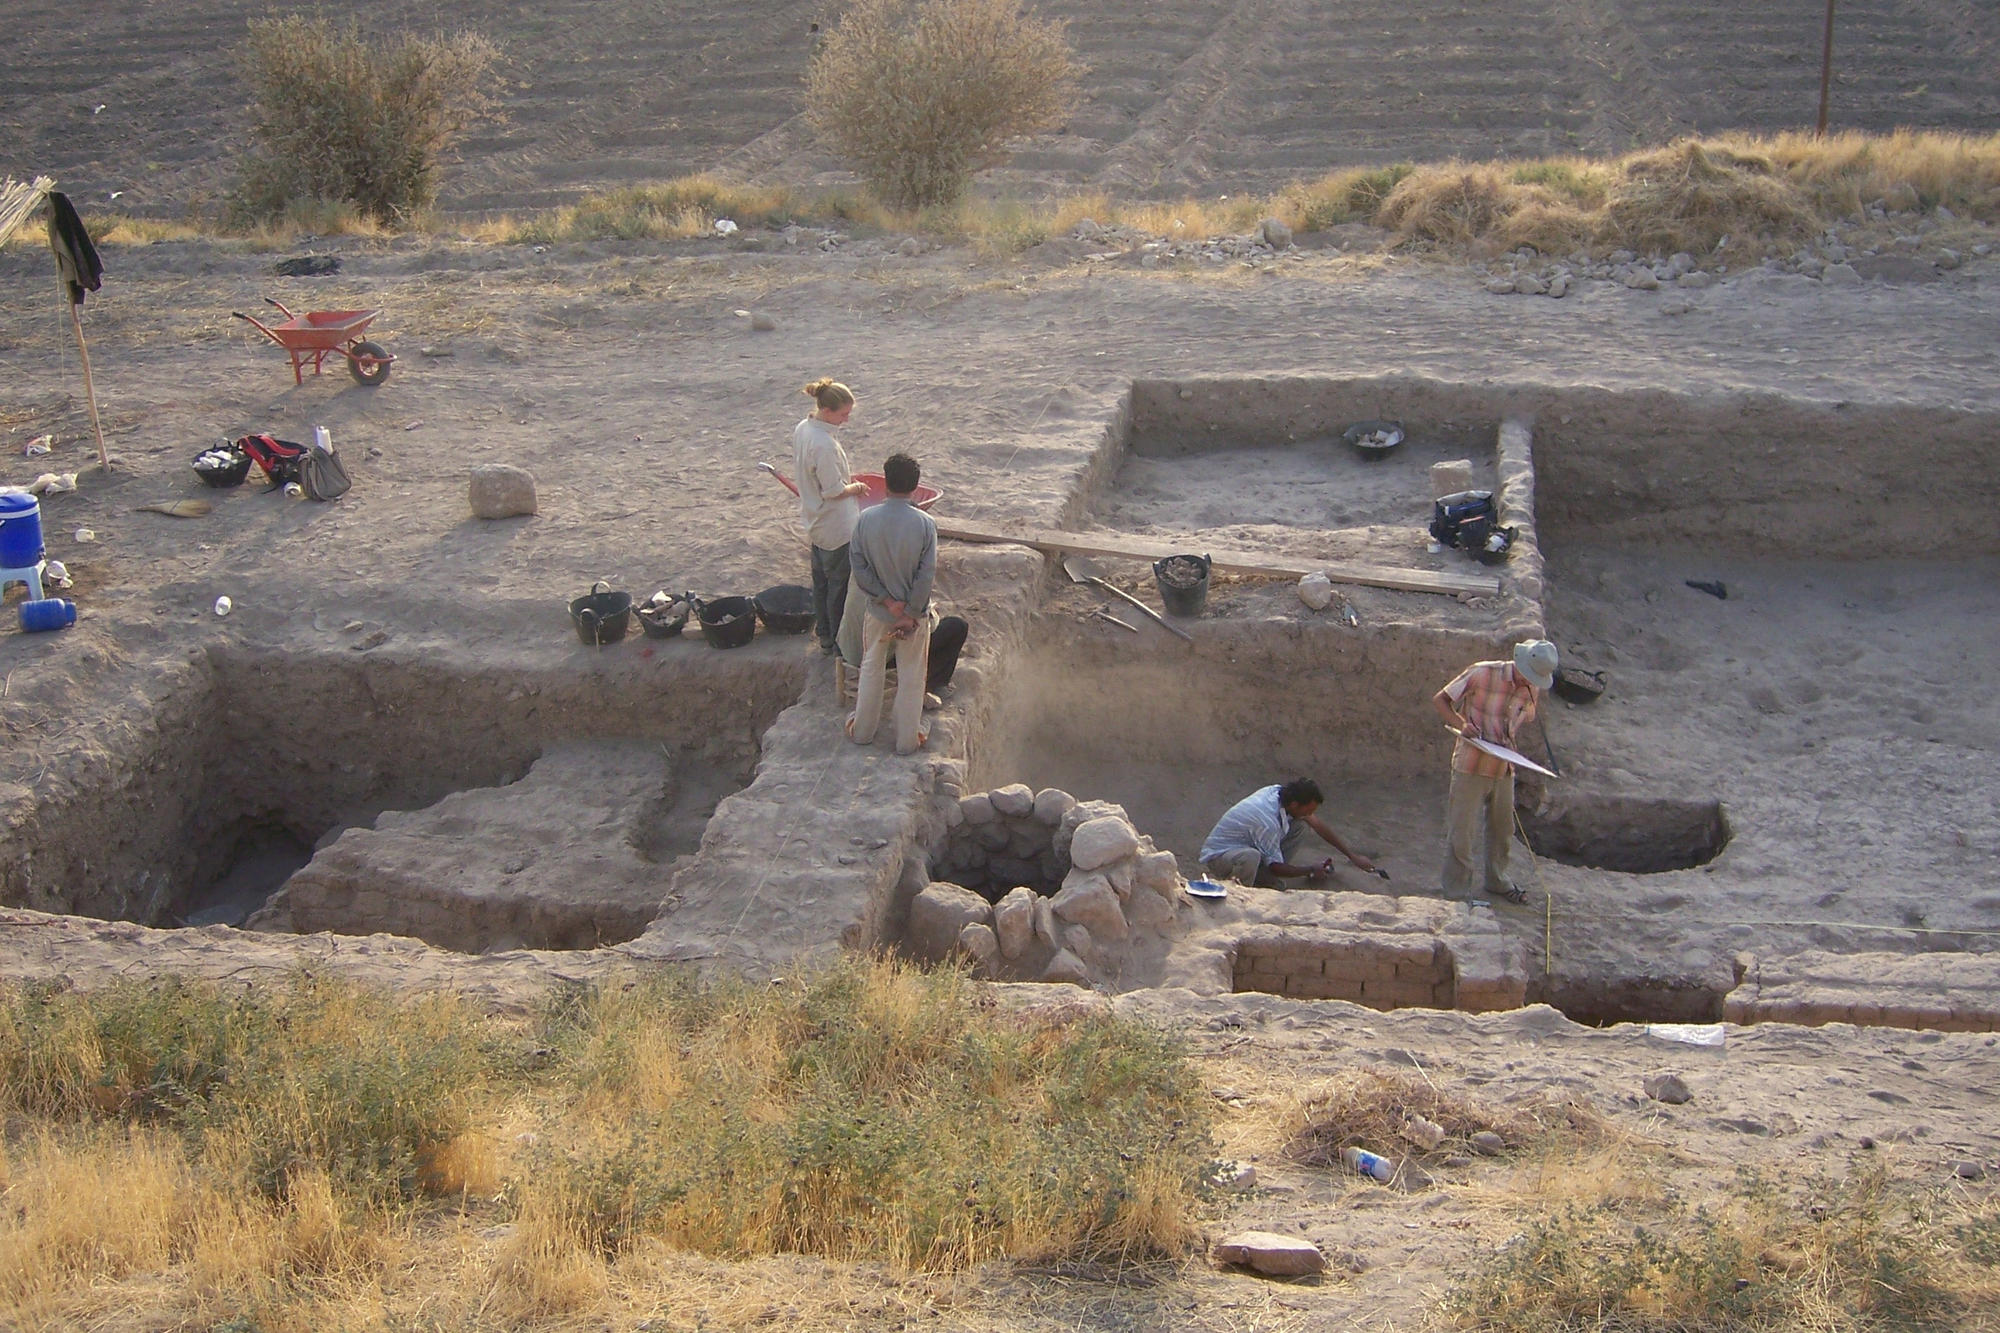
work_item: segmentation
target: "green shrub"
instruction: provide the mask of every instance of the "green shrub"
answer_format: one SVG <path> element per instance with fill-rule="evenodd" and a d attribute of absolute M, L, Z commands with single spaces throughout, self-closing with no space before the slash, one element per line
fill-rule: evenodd
<path fill-rule="evenodd" d="M 255 148 L 245 161 L 233 204 L 239 215 L 266 219 L 304 201 L 348 202 L 383 223 L 401 219 L 428 206 L 435 197 L 437 164 L 442 153 L 470 123 L 490 113 L 493 106 L 485 90 L 498 51 L 477 34 L 398 37 L 371 43 L 352 22 L 337 24 L 325 17 L 296 14 L 252 21 L 240 57 L 255 100 L 251 130 Z"/>
<path fill-rule="evenodd" d="M 812 60 L 807 79 L 807 115 L 816 130 L 857 167 L 886 204 L 907 211 L 957 200 L 974 172 L 1000 160 L 1005 141 L 1060 124 L 1074 103 L 1081 69 L 1070 53 L 1062 24 L 1025 15 L 1018 0 L 855 0 Z"/>

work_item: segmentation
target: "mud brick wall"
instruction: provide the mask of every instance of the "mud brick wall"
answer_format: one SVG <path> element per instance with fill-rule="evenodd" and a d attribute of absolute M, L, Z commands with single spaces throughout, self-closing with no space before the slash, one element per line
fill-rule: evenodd
<path fill-rule="evenodd" d="M 1237 942 L 1233 966 L 1234 990 L 1267 992 L 1301 999 L 1341 999 L 1384 1010 L 1406 1007 L 1454 1007 L 1454 971 L 1450 949 L 1431 936 L 1402 939 L 1297 929 L 1255 933 Z"/>

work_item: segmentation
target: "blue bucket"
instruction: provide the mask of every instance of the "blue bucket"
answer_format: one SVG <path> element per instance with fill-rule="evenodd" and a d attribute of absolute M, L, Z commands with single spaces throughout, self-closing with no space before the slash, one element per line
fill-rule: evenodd
<path fill-rule="evenodd" d="M 0 493 L 0 568 L 13 569 L 31 568 L 41 563 L 45 551 L 38 501 L 33 495 Z"/>

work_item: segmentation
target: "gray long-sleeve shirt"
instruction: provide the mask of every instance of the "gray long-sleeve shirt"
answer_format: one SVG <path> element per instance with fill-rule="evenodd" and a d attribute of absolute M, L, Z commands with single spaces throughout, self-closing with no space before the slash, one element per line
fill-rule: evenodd
<path fill-rule="evenodd" d="M 936 528 L 933 520 L 907 500 L 893 496 L 861 513 L 850 544 L 851 579 L 867 595 L 869 615 L 884 622 L 893 618 L 881 604 L 884 598 L 905 602 L 909 616 L 921 619 L 928 609 L 936 563 Z"/>

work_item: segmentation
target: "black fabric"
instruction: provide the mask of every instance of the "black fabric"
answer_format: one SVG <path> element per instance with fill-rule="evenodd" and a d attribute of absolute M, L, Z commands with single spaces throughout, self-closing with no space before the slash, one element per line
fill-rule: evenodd
<path fill-rule="evenodd" d="M 932 631 L 929 642 L 926 689 L 935 694 L 952 679 L 969 632 L 969 625 L 965 619 L 953 616 L 943 616 Z"/>
<path fill-rule="evenodd" d="M 102 266 L 97 252 L 78 214 L 66 195 L 53 191 L 47 196 L 50 210 L 48 227 L 49 241 L 72 304 L 79 305 L 85 301 L 85 291 L 101 290 Z"/>

